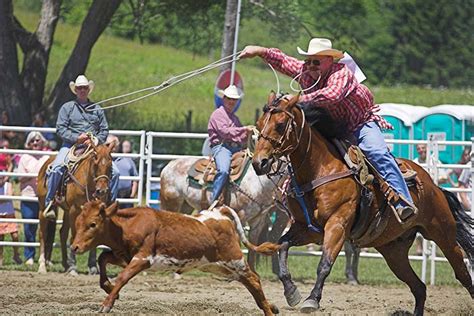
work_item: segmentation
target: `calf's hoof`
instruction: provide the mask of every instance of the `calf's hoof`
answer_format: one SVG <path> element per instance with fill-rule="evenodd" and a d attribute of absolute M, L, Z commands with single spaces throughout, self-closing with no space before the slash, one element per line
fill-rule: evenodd
<path fill-rule="evenodd" d="M 317 311 L 319 308 L 319 304 L 316 300 L 310 299 L 308 299 L 304 301 L 300 309 L 300 312 L 305 313 L 311 313 Z"/>
<path fill-rule="evenodd" d="M 284 293 L 286 299 L 289 306 L 292 307 L 296 306 L 301 300 L 302 298 L 300 293 L 296 286 L 293 286 L 289 291 Z"/>
<path fill-rule="evenodd" d="M 99 310 L 99 313 L 109 313 L 111 311 L 112 307 L 108 306 L 105 306 L 103 304 Z"/>
<path fill-rule="evenodd" d="M 361 284 L 357 281 L 359 280 L 353 279 L 348 279 L 346 283 L 349 285 L 353 285 L 353 286 Z"/>

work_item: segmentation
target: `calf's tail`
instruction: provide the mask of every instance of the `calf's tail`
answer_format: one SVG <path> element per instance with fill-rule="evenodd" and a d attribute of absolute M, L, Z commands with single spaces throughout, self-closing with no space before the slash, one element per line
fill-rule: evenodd
<path fill-rule="evenodd" d="M 221 209 L 222 214 L 226 214 L 232 219 L 234 223 L 240 239 L 243 244 L 249 249 L 261 254 L 265 255 L 270 256 L 277 252 L 281 247 L 281 245 L 269 242 L 265 242 L 258 246 L 254 245 L 250 242 L 248 240 L 245 235 L 240 219 L 238 215 L 231 207 L 225 207 Z"/>

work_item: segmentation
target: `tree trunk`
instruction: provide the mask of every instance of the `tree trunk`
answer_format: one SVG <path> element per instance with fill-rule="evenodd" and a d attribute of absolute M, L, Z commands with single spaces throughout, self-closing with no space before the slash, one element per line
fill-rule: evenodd
<path fill-rule="evenodd" d="M 10 119 L 10 123 L 17 125 L 29 125 L 28 117 L 21 113 L 27 113 L 29 108 L 26 100 L 24 91 L 21 85 L 18 67 L 17 50 L 14 35 L 14 26 L 12 0 L 2 0 L 0 3 L 0 109 L 8 112 Z"/>
<path fill-rule="evenodd" d="M 222 47 L 221 58 L 233 54 L 233 47 L 235 36 L 236 20 L 237 16 L 237 12 L 238 0 L 227 0 L 226 8 L 224 29 L 223 36 L 223 43 Z M 220 70 L 222 72 L 227 69 L 231 69 L 231 62 L 222 66 Z"/>
<path fill-rule="evenodd" d="M 24 53 L 24 57 L 23 68 L 21 74 L 21 81 L 30 104 L 30 112 L 25 114 L 29 115 L 30 119 L 32 115 L 40 110 L 43 99 L 50 51 L 53 40 L 55 30 L 59 16 L 61 0 L 44 0 L 41 12 L 41 17 L 36 31 L 34 36 L 29 36 L 24 42 L 22 39 L 23 35 L 26 31 L 17 28 L 17 38 Z"/>
<path fill-rule="evenodd" d="M 122 0 L 110 0 L 106 1 L 98 0 L 94 0 L 85 19 L 84 19 L 78 39 L 74 48 L 51 94 L 47 103 L 48 112 L 56 113 L 64 102 L 68 101 L 74 97 L 68 86 L 68 82 L 75 79 L 78 75 L 85 73 L 91 53 L 93 47 L 99 37 L 108 25 L 113 15 L 116 11 Z"/>

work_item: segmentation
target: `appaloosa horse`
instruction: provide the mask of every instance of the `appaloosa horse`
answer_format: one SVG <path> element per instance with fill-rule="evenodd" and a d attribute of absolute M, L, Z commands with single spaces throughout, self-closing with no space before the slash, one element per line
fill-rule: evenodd
<path fill-rule="evenodd" d="M 248 224 L 250 228 L 249 237 L 249 241 L 253 243 L 259 243 L 259 236 L 266 233 L 263 230 L 268 229 L 269 219 L 269 214 L 274 211 L 281 213 L 275 206 L 273 198 L 274 184 L 267 176 L 258 177 L 251 166 L 241 180 L 238 190 L 234 186 L 230 186 L 231 196 L 230 203 L 230 207 L 241 212 L 243 222 Z M 190 184 L 188 178 L 188 171 L 191 167 L 199 158 L 181 158 L 169 162 L 167 166 L 161 171 L 160 208 L 190 214 L 195 210 L 201 210 L 202 189 Z M 280 237 L 287 224 L 288 218 L 284 213 L 277 216 L 278 221 L 272 225 L 274 230 L 271 235 L 276 237 L 275 241 Z M 249 265 L 255 270 L 256 255 L 253 251 L 249 251 Z M 210 190 L 206 194 L 208 202 L 210 201 Z"/>
<path fill-rule="evenodd" d="M 109 196 L 109 185 L 112 167 L 112 161 L 111 152 L 114 144 L 94 146 L 84 159 L 80 161 L 67 185 L 63 201 L 56 206 L 55 211 L 57 215 L 57 206 L 59 206 L 64 210 L 63 223 L 60 230 L 60 238 L 62 258 L 62 264 L 65 270 L 70 272 L 72 271 L 76 272 L 76 262 L 74 253 L 70 253 L 68 259 L 67 246 L 67 241 L 70 227 L 71 229 L 71 243 L 75 235 L 75 221 L 81 210 L 81 206 L 88 201 L 92 199 L 98 199 L 104 202 L 108 202 Z M 38 173 L 38 191 L 40 230 L 39 233 L 40 251 L 39 266 L 38 272 L 43 273 L 47 273 L 46 262 L 51 260 L 52 249 L 56 222 L 46 219 L 43 214 L 47 190 L 46 183 L 46 173 L 49 166 L 54 160 L 54 155 L 47 160 Z M 89 259 L 89 267 L 95 267 L 95 250 L 92 250 Z"/>
<path fill-rule="evenodd" d="M 274 160 L 288 155 L 294 169 L 295 181 L 300 188 L 305 187 L 303 198 L 305 204 L 299 204 L 295 197 L 289 199 L 289 206 L 295 220 L 290 229 L 279 241 L 280 277 L 284 287 L 284 293 L 289 305 L 294 306 L 300 302 L 301 297 L 289 273 L 287 263 L 288 249 L 292 246 L 304 245 L 313 242 L 322 243 L 322 257 L 317 269 L 317 279 L 314 287 L 309 296 L 300 307 L 302 312 L 311 312 L 319 308 L 324 283 L 346 239 L 354 239 L 351 234 L 361 196 L 361 186 L 351 174 L 340 154 L 333 145 L 316 130 L 307 124 L 304 112 L 297 103 L 298 97 L 285 96 L 277 98 L 272 92 L 257 125 L 260 133 L 253 159 L 253 165 L 258 174 L 265 174 Z M 372 222 L 369 229 L 385 222 L 385 228 L 380 231 L 367 229 L 366 233 L 354 240 L 361 247 L 375 247 L 384 257 L 388 265 L 397 277 L 408 285 L 415 298 L 415 315 L 423 315 L 426 297 L 426 286 L 413 271 L 408 258 L 408 251 L 413 242 L 416 233 L 420 232 L 426 239 L 434 241 L 442 251 L 453 268 L 456 277 L 474 299 L 474 288 L 470 274 L 463 260 L 463 249 L 472 266 L 474 262 L 474 245 L 473 238 L 474 220 L 467 215 L 454 194 L 435 185 L 430 176 L 423 168 L 408 160 L 402 160 L 407 167 L 417 172 L 416 185 L 410 188 L 410 192 L 419 212 L 404 222 L 400 222 L 393 211 L 386 207 L 385 199 L 379 188 L 381 180 L 368 186 L 375 196 L 373 201 L 367 208 L 370 218 L 376 218 L 379 222 Z M 323 232 L 317 233 L 308 228 L 309 224 L 302 211 L 306 204 L 311 224 L 321 226 Z M 320 182 L 319 186 L 307 185 Z"/>

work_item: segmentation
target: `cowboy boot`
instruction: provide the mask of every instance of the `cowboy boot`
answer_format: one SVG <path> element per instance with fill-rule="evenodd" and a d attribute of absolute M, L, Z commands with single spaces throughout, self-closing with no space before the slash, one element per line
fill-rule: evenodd
<path fill-rule="evenodd" d="M 54 220 L 56 217 L 54 201 L 50 201 L 46 206 L 43 212 L 44 217 L 50 220 Z"/>

